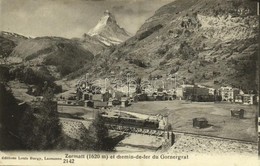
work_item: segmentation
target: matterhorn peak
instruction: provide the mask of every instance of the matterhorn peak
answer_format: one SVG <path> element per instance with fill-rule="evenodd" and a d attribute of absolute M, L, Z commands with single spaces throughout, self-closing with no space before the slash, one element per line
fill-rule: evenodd
<path fill-rule="evenodd" d="M 109 45 L 119 44 L 123 42 L 130 37 L 129 33 L 124 30 L 124 28 L 122 28 L 118 25 L 116 20 L 113 14 L 108 10 L 104 11 L 104 14 L 99 21 L 95 27 L 88 32 L 89 35 L 97 38 L 106 45 L 111 46 Z"/>
<path fill-rule="evenodd" d="M 106 10 L 104 13 L 104 15 L 110 15 L 112 14 L 108 11 L 110 10 Z"/>
<path fill-rule="evenodd" d="M 102 21 L 100 20 L 105 20 L 107 24 L 109 21 L 116 23 L 117 24 L 115 17 L 109 10 L 107 10 L 104 12 L 104 16 L 99 20 Z"/>

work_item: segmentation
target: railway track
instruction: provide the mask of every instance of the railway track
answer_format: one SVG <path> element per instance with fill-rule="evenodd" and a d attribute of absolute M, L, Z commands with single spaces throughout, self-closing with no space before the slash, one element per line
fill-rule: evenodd
<path fill-rule="evenodd" d="M 128 133 L 132 133 L 148 135 L 162 137 L 164 137 L 166 133 L 166 131 L 160 129 L 156 129 L 144 128 L 134 126 L 120 125 L 110 124 L 106 124 L 106 125 L 110 131 L 111 130 L 118 131 Z"/>
<path fill-rule="evenodd" d="M 160 137 L 165 137 L 165 135 L 168 132 L 162 129 L 157 129 L 143 128 L 134 126 L 120 125 L 110 124 L 106 124 L 106 125 L 110 131 L 111 130 L 118 131 L 126 133 L 132 133 L 148 135 Z M 233 138 L 228 138 L 216 136 L 212 136 L 195 133 L 186 132 L 175 130 L 169 130 L 172 132 L 176 135 L 197 136 L 195 137 L 202 138 L 216 140 L 232 141 L 249 144 L 256 144 L 257 146 L 257 139 L 254 143 L 254 141 L 249 141 Z M 83 120 L 73 119 L 73 121 L 87 121 L 91 122 L 91 120 Z M 66 118 L 60 118 L 63 119 L 68 119 Z"/>
<path fill-rule="evenodd" d="M 200 134 L 195 133 L 183 132 L 174 130 L 170 130 L 175 134 L 181 134 L 189 136 L 194 136 L 207 139 L 218 140 L 233 141 L 243 143 L 252 144 L 256 144 L 257 146 L 257 142 L 255 141 L 256 142 L 252 141 L 248 141 L 234 138 L 229 138 L 216 136 L 212 136 Z"/>
<path fill-rule="evenodd" d="M 161 137 L 165 137 L 167 133 L 167 131 L 166 131 L 162 129 L 155 129 L 143 128 L 134 126 L 118 125 L 106 124 L 109 130 L 120 131 L 120 132 L 131 133 L 141 134 L 155 136 Z M 229 138 L 214 136 L 205 135 L 201 134 L 185 132 L 175 130 L 171 130 L 168 132 L 173 132 L 176 135 L 197 136 L 195 137 L 201 138 L 214 140 L 227 141 L 231 141 L 241 143 L 252 144 L 256 144 L 257 146 L 257 142 L 251 141 L 242 140 L 233 138 Z"/>

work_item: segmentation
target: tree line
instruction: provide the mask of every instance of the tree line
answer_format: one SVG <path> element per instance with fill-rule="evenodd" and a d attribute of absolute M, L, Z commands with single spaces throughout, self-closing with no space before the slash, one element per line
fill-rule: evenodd
<path fill-rule="evenodd" d="M 52 88 L 48 87 L 44 90 L 43 98 L 36 110 L 31 105 L 23 103 L 24 104 L 18 104 L 12 93 L 13 92 L 2 83 L 0 83 L 0 146 L 1 150 L 72 150 L 84 150 L 107 151 L 112 151 L 118 142 L 115 140 L 109 137 L 108 130 L 105 125 L 100 114 L 97 113 L 95 120 L 93 121 L 88 130 L 83 131 L 81 140 L 74 139 L 67 136 L 62 129 L 62 125 L 59 118 L 57 110 L 53 101 L 53 97 L 54 97 Z"/>

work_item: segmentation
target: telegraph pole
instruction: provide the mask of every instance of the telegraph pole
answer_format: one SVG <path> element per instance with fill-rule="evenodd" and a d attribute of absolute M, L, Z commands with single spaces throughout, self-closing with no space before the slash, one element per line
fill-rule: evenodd
<path fill-rule="evenodd" d="M 175 73 L 175 91 L 177 87 L 177 74 L 179 73 Z"/>
<path fill-rule="evenodd" d="M 127 81 L 128 93 L 128 98 L 129 96 L 129 73 L 127 73 Z"/>

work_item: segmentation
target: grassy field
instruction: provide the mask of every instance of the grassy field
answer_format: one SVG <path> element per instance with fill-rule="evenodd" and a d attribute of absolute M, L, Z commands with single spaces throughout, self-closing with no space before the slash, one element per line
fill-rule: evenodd
<path fill-rule="evenodd" d="M 228 138 L 232 138 L 249 141 L 257 141 L 257 135 L 255 123 L 256 106 L 249 106 L 236 104 L 222 103 L 198 103 L 194 102 L 192 103 L 181 101 L 161 101 L 159 102 L 142 102 L 134 103 L 129 107 L 125 108 L 121 108 L 121 110 L 140 113 L 153 115 L 160 114 L 169 114 L 168 118 L 169 122 L 172 126 L 173 130 L 195 133 L 206 135 L 223 137 Z M 203 129 L 193 128 L 192 123 L 192 119 L 197 117 L 205 117 L 209 122 L 209 124 L 213 126 Z M 245 110 L 245 119 L 238 119 L 231 116 L 230 109 L 239 109 L 242 108 Z"/>

